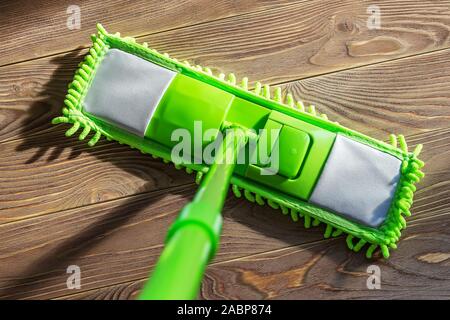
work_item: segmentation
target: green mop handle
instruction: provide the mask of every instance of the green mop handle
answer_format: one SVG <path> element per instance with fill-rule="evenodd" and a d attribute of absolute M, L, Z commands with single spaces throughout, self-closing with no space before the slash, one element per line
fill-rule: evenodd
<path fill-rule="evenodd" d="M 222 218 L 221 213 L 227 193 L 239 150 L 245 145 L 247 138 L 240 129 L 230 129 L 218 149 L 213 163 L 201 184 L 192 202 L 186 205 L 168 231 L 165 247 L 149 281 L 145 284 L 139 298 L 141 300 L 157 299 L 155 300 L 172 299 L 180 300 L 189 299 L 196 299 L 207 263 L 213 258 L 217 250 L 222 224 Z"/>

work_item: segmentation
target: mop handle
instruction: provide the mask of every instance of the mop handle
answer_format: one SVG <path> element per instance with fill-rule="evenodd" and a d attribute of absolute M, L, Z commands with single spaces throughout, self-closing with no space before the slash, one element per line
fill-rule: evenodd
<path fill-rule="evenodd" d="M 213 163 L 201 184 L 193 200 L 183 208 L 175 222 L 171 226 L 168 232 L 164 249 L 150 279 L 145 285 L 139 297 L 142 300 L 154 299 L 158 300 L 169 299 L 196 299 L 207 263 L 214 257 L 218 247 L 222 223 L 221 213 L 228 190 L 231 177 L 235 166 L 238 153 L 247 141 L 246 135 L 239 129 L 229 129 L 217 152 Z"/>

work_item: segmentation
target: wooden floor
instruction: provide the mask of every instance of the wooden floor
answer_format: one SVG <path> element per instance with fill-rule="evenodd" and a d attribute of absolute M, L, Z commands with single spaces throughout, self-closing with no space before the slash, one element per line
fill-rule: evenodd
<path fill-rule="evenodd" d="M 381 29 L 368 30 L 368 1 L 229 1 L 223 0 L 171 1 L 81 1 L 81 30 L 69 30 L 66 26 L 68 1 L 0 1 L 0 298 L 69 299 L 128 299 L 136 296 L 161 251 L 166 229 L 196 190 L 193 177 L 127 147 L 104 141 L 92 148 L 74 138 L 64 137 L 65 126 L 50 126 L 50 119 L 60 112 L 67 85 L 86 50 L 97 21 L 110 31 L 137 37 L 138 41 L 182 59 L 266 83 L 277 84 L 340 123 L 385 141 L 390 133 L 403 133 L 411 146 L 422 143 L 426 177 L 419 186 L 408 227 L 390 259 L 367 260 L 362 253 L 352 253 L 346 247 L 344 238 L 323 240 L 324 227 L 307 229 L 272 209 L 229 197 L 224 212 L 224 225 L 220 251 L 207 270 L 201 291 L 201 299 L 251 299 L 424 298 L 450 298 L 450 1 L 376 1 L 381 10 Z M 367 267 L 372 264 L 379 266 L 381 273 L 381 290 L 367 290 Z M 66 289 L 68 265 L 78 265 L 81 269 L 81 289 Z"/>

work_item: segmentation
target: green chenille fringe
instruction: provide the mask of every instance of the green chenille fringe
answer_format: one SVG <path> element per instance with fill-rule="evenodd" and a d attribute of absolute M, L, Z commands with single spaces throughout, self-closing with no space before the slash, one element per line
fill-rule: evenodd
<path fill-rule="evenodd" d="M 98 120 L 94 121 L 82 111 L 82 102 L 96 71 L 104 55 L 110 47 L 118 47 L 141 56 L 146 56 L 166 65 L 214 81 L 220 81 L 221 85 L 236 91 L 250 93 L 254 96 L 262 97 L 276 103 L 284 108 L 288 107 L 300 113 L 307 119 L 314 121 L 326 121 L 330 127 L 357 140 L 394 155 L 402 160 L 401 177 L 386 220 L 380 227 L 376 229 L 351 222 L 312 205 L 298 200 L 293 201 L 283 195 L 277 196 L 270 191 L 261 191 L 262 187 L 252 188 L 251 184 L 244 182 L 241 178 L 233 177 L 231 181 L 233 194 L 238 198 L 243 197 L 249 201 L 262 205 L 266 204 L 275 209 L 281 210 L 284 215 L 289 215 L 295 223 L 303 218 L 304 227 L 318 226 L 322 223 L 326 224 L 324 237 L 329 238 L 347 234 L 346 242 L 350 250 L 358 252 L 366 245 L 366 256 L 370 258 L 378 247 L 384 257 L 389 258 L 389 249 L 394 249 L 406 224 L 405 218 L 411 215 L 410 208 L 413 202 L 413 195 L 416 190 L 415 184 L 425 175 L 421 170 L 425 163 L 417 158 L 423 146 L 419 144 L 413 152 L 409 152 L 404 136 L 391 135 L 389 145 L 343 127 L 336 122 L 329 121 L 326 115 L 318 113 L 313 105 L 307 107 L 300 101 L 295 101 L 293 95 L 289 93 L 283 99 L 281 88 L 275 88 L 272 96 L 270 87 L 257 82 L 251 91 L 248 86 L 248 78 L 244 77 L 238 86 L 236 76 L 232 73 L 226 76 L 222 73 L 215 77 L 210 68 L 190 65 L 187 61 L 182 62 L 149 48 L 146 43 L 138 44 L 130 37 L 120 38 L 120 34 L 108 34 L 102 26 L 98 25 L 98 35 L 92 35 L 93 45 L 77 70 L 64 101 L 63 115 L 53 119 L 52 124 L 69 123 L 73 126 L 66 131 L 66 136 L 71 136 L 83 127 L 78 139 L 83 140 L 92 132 L 94 133 L 88 142 L 88 146 L 94 146 L 103 134 L 107 140 L 115 140 L 129 145 L 164 161 L 169 164 L 170 159 L 155 150 L 147 148 L 137 141 L 126 140 L 123 136 L 106 129 L 107 125 Z M 176 169 L 184 168 L 188 174 L 196 172 L 196 184 L 200 183 L 209 167 L 203 165 L 175 164 Z"/>

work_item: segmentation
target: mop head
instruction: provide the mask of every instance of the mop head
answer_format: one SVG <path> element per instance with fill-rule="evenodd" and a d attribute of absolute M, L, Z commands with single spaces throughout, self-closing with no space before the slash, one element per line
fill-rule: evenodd
<path fill-rule="evenodd" d="M 138 45 L 132 37 L 121 38 L 119 34 L 109 34 L 98 24 L 98 34 L 93 36 L 93 44 L 70 84 L 61 117 L 54 118 L 53 124 L 66 123 L 74 124 L 65 134 L 71 136 L 81 129 L 80 141 L 90 135 L 89 146 L 95 145 L 101 136 L 129 145 L 166 162 L 172 161 L 171 152 L 175 142 L 171 141 L 171 133 L 179 127 L 194 132 L 194 121 L 201 121 L 204 129 L 222 129 L 231 124 L 253 129 L 278 128 L 279 157 L 277 174 L 263 175 L 264 165 L 258 163 L 247 163 L 237 167 L 231 180 L 234 195 L 262 205 L 266 204 L 290 216 L 296 222 L 302 219 L 306 228 L 325 224 L 325 238 L 347 234 L 346 242 L 351 250 L 358 251 L 365 247 L 367 257 L 371 257 L 378 247 L 385 258 L 389 258 L 389 250 L 394 249 L 406 225 L 405 216 L 409 216 L 416 184 L 424 175 L 420 170 L 424 164 L 418 157 L 422 145 L 409 152 L 404 137 L 391 135 L 389 144 L 376 140 L 328 120 L 325 115 L 317 113 L 313 106 L 305 108 L 301 101 L 295 102 L 291 94 L 282 97 L 280 87 L 271 92 L 269 86 L 258 83 L 249 91 L 247 77 L 237 84 L 235 74 L 214 76 L 210 68 L 190 65 L 148 48 L 146 43 Z M 176 161 L 176 169 L 184 168 L 189 174 L 195 172 L 197 184 L 208 171 L 208 164 L 200 161 L 182 162 Z"/>

